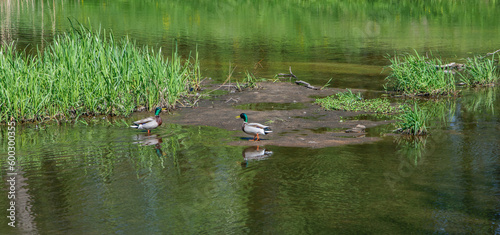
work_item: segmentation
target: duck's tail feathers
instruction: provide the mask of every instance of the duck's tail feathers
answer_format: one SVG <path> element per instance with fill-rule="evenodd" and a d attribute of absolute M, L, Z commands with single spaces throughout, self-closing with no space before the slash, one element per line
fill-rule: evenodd
<path fill-rule="evenodd" d="M 272 133 L 271 129 L 269 127 L 265 127 L 267 128 L 264 128 L 264 133 L 267 134 Z"/>
<path fill-rule="evenodd" d="M 134 125 L 129 127 L 133 128 L 138 128 L 140 126 L 136 125 Z"/>

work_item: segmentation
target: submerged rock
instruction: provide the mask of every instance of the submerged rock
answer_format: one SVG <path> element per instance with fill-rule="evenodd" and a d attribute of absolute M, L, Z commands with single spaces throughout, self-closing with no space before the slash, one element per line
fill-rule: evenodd
<path fill-rule="evenodd" d="M 366 126 L 359 124 L 355 127 L 347 130 L 346 129 L 345 133 L 364 133 L 366 128 Z"/>

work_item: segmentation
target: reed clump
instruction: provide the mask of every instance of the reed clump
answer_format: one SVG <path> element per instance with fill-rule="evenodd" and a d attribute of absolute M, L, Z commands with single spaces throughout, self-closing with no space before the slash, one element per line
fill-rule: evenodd
<path fill-rule="evenodd" d="M 438 58 L 428 58 L 418 54 L 415 50 L 415 54 L 396 55 L 393 57 L 389 58 L 391 65 L 388 67 L 392 70 L 386 79 L 388 82 L 386 85 L 386 89 L 393 89 L 407 95 L 446 95 L 453 94 L 456 89 L 454 75 L 446 70 L 437 69 L 444 63 Z"/>
<path fill-rule="evenodd" d="M 193 87 L 199 86 L 200 72 L 197 56 L 193 59 L 183 59 L 175 51 L 170 59 L 165 59 L 161 53 L 161 49 L 155 50 L 147 46 L 139 47 L 127 37 L 117 40 L 112 33 L 107 34 L 80 26 L 54 38 L 53 43 L 43 50 L 37 49 L 34 55 L 17 51 L 14 43 L 2 45 L 0 51 L 0 122 L 4 122 L 12 116 L 18 121 L 31 121 L 51 119 L 70 119 L 85 115 L 127 115 L 142 106 L 150 110 L 158 106 L 170 108 L 175 107 L 177 101 Z"/>
<path fill-rule="evenodd" d="M 500 77 L 498 73 L 498 65 L 495 60 L 495 56 L 493 53 L 492 58 L 477 56 L 471 58 L 467 58 L 465 72 L 460 74 L 460 78 L 461 82 L 468 86 L 479 86 L 492 84 L 498 82 Z"/>
<path fill-rule="evenodd" d="M 401 115 L 396 118 L 401 121 L 396 124 L 398 127 L 397 132 L 405 134 L 410 135 L 418 136 L 427 134 L 427 122 L 429 119 L 428 115 L 422 109 L 418 107 L 417 103 L 415 103 L 413 108 L 408 106 L 404 106 L 403 111 Z"/>

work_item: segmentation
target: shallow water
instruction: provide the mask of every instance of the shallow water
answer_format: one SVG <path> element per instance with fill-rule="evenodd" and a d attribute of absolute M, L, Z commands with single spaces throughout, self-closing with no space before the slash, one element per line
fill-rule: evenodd
<path fill-rule="evenodd" d="M 136 40 L 138 44 L 163 48 L 164 56 L 170 56 L 176 44 L 183 57 L 198 50 L 203 75 L 223 82 L 234 67 L 233 79 L 243 80 L 246 71 L 252 72 L 258 77 L 271 78 L 278 73 L 289 73 L 289 67 L 298 78 L 316 85 L 323 85 L 332 77 L 331 86 L 343 88 L 362 88 L 382 91 L 384 74 L 383 69 L 390 62 L 385 56 L 406 52 L 432 53 L 437 56 L 459 63 L 461 58 L 497 50 L 500 33 L 497 22 L 500 14 L 500 3 L 496 1 L 438 2 L 404 0 L 398 4 L 381 0 L 366 2 L 359 2 L 331 0 L 307 2 L 298 0 L 278 1 L 236 1 L 230 0 L 214 2 L 206 1 L 137 1 L 133 0 L 119 1 L 33 1 L 21 0 L 0 2 L 0 39 L 4 42 L 18 41 L 20 49 L 32 50 L 36 46 L 43 47 L 52 41 L 52 37 L 71 28 L 70 19 L 74 25 L 78 22 L 112 32 L 119 37 L 126 35 Z"/>
<path fill-rule="evenodd" d="M 255 147 L 229 146 L 226 142 L 240 139 L 241 134 L 210 127 L 197 127 L 168 124 L 149 135 L 121 126 L 92 125 L 88 126 L 82 124 L 40 127 L 21 127 L 17 132 L 18 183 L 20 187 L 16 203 L 23 204 L 24 209 L 18 209 L 18 230 L 5 227 L 6 217 L 0 218 L 2 234 L 33 232 L 44 234 L 61 232 L 74 234 L 85 233 L 176 233 L 276 233 L 280 234 L 375 233 L 395 234 L 444 232 L 451 233 L 493 233 L 498 230 L 498 196 L 500 192 L 498 170 L 499 139 L 497 133 L 484 131 L 491 125 L 474 123 L 474 127 L 467 123 L 455 120 L 453 128 L 435 129 L 432 135 L 422 142 L 408 142 L 393 136 L 383 137 L 382 141 L 370 144 L 316 149 L 268 146 L 260 146 L 259 150 L 273 151 L 271 155 L 260 157 Z M 7 197 L 0 197 L 0 205 L 8 205 Z M 3 128 L 0 135 L 7 136 Z"/>
<path fill-rule="evenodd" d="M 16 228 L 9 228 L 7 213 L 0 217 L 0 234 L 139 234 L 228 234 L 329 234 L 346 233 L 411 234 L 416 233 L 489 234 L 500 233 L 499 175 L 500 125 L 500 94 L 497 87 L 463 91 L 461 97 L 447 101 L 420 101 L 434 118 L 428 138 L 418 141 L 405 140 L 391 134 L 392 124 L 367 129 L 367 136 L 381 136 L 382 140 L 369 144 L 315 149 L 268 146 L 251 147 L 227 145 L 231 141 L 238 141 L 245 134 L 202 126 L 183 126 L 166 123 L 150 135 L 127 128 L 121 119 L 89 121 L 89 125 L 83 123 L 54 125 L 18 125 L 16 130 L 17 192 Z M 236 68 L 233 78 L 242 80 L 246 70 L 268 79 L 279 73 L 288 73 L 289 66 L 298 78 L 322 86 L 332 77 L 331 87 L 367 88 L 366 97 L 378 97 L 383 87 L 385 56 L 394 52 L 431 51 L 459 63 L 459 58 L 493 51 L 500 35 L 497 22 L 500 14 L 500 3 L 493 1 L 446 2 L 404 1 L 395 4 L 385 1 L 362 3 L 331 0 L 308 3 L 301 1 L 216 2 L 154 1 L 5 1 L 0 4 L 0 37 L 3 43 L 17 40 L 21 48 L 45 47 L 53 35 L 69 29 L 68 17 L 113 31 L 116 36 L 129 35 L 140 44 L 164 48 L 163 53 L 169 57 L 175 39 L 182 55 L 198 48 L 204 75 L 223 82 L 232 66 Z M 1 175 L 5 181 L 0 198 L 0 208 L 9 209 L 8 162 L 2 157 Z M 7 156 L 7 126 L 0 126 L 0 156 Z M 381 120 L 379 116 L 355 116 L 359 120 Z M 326 128 L 315 130 L 327 134 L 338 130 Z M 281 130 L 272 138 L 279 138 L 280 134 L 301 130 Z M 261 157 L 263 149 L 273 152 Z"/>

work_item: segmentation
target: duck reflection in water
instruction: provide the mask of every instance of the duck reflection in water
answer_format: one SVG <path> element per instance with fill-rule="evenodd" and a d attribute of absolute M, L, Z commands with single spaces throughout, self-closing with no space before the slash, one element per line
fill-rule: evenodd
<path fill-rule="evenodd" d="M 250 161 L 257 160 L 255 161 L 263 160 L 272 155 L 274 153 L 271 151 L 269 151 L 264 148 L 262 148 L 259 146 L 252 146 L 243 150 L 242 154 L 244 159 L 244 161 L 240 164 L 243 166 L 248 166 L 248 162 Z"/>
<path fill-rule="evenodd" d="M 144 135 L 138 134 L 134 136 L 133 135 L 133 140 L 137 141 L 132 143 L 137 144 L 138 144 L 142 146 L 157 145 L 161 144 L 163 142 L 161 137 L 155 134 L 153 135 Z"/>
<path fill-rule="evenodd" d="M 162 138 L 161 136 L 154 134 L 155 135 L 151 135 L 143 134 L 145 135 L 139 134 L 136 135 L 132 137 L 134 138 L 132 139 L 137 140 L 132 144 L 137 144 L 143 146 L 149 146 L 154 145 L 156 153 L 159 157 L 165 156 L 167 154 L 164 154 L 161 148 L 161 143 L 163 143 Z"/>

